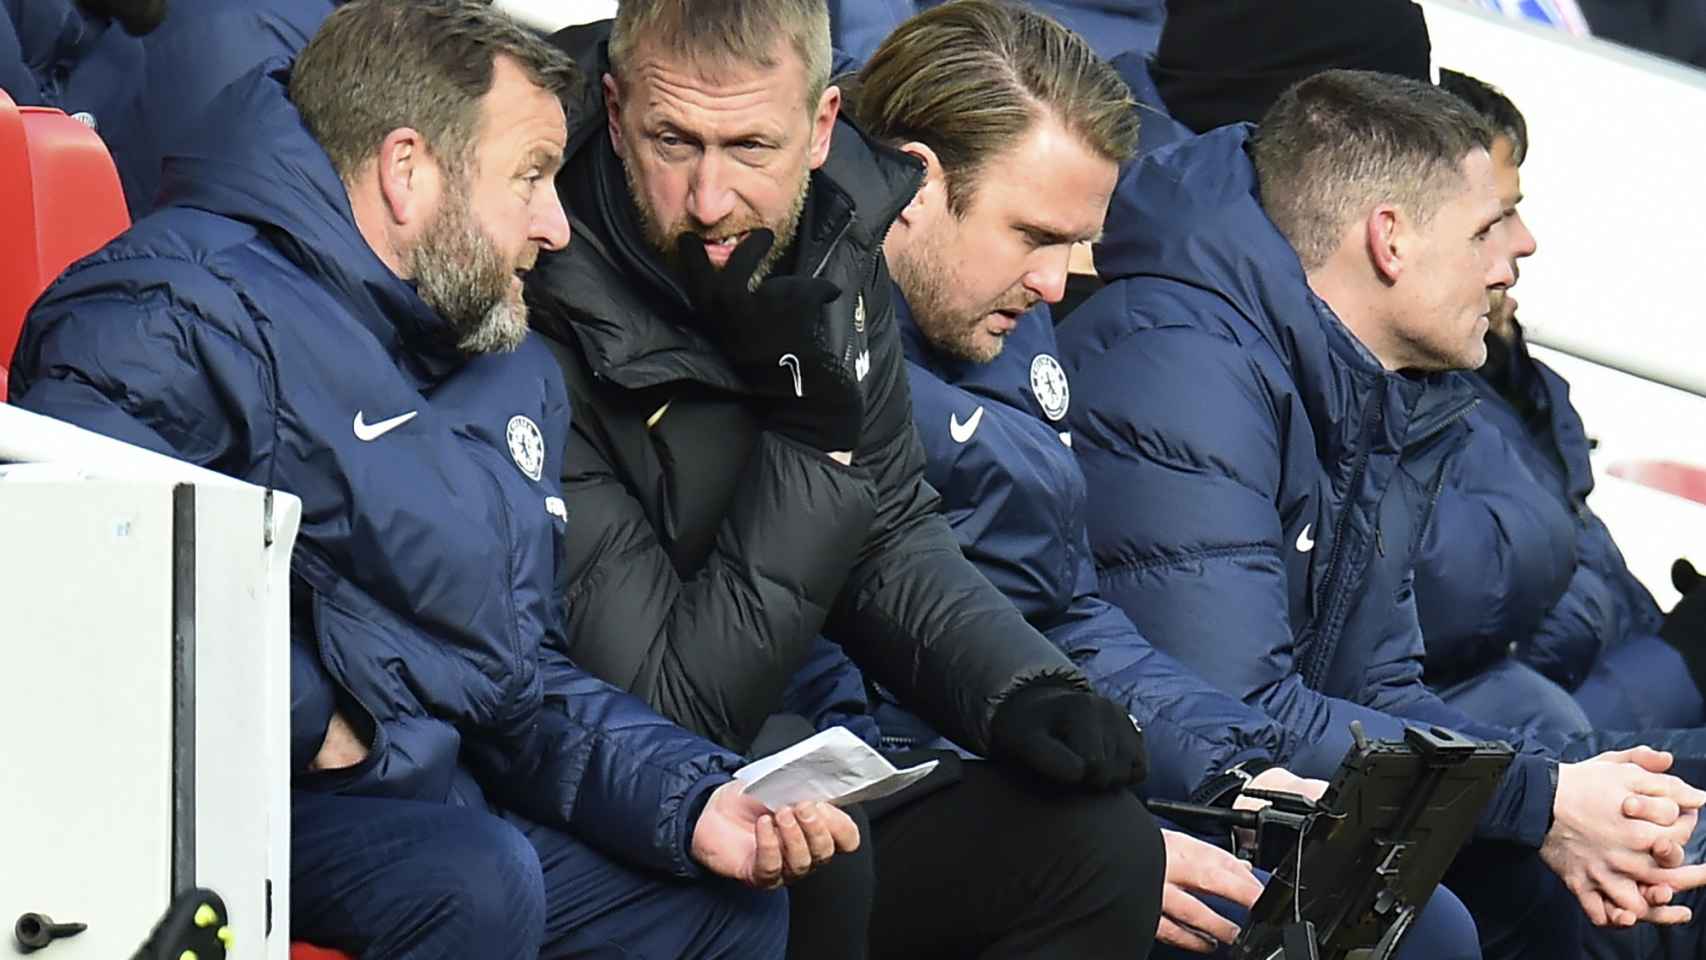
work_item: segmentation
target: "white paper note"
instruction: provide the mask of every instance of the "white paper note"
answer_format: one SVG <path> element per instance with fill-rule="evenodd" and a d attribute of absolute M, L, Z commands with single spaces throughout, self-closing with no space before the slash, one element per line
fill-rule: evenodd
<path fill-rule="evenodd" d="M 878 799 L 896 792 L 926 777 L 936 766 L 934 759 L 900 771 L 845 727 L 835 726 L 777 753 L 742 767 L 733 775 L 744 784 L 742 792 L 757 799 L 771 809 L 807 801 L 826 801 L 841 806 Z"/>

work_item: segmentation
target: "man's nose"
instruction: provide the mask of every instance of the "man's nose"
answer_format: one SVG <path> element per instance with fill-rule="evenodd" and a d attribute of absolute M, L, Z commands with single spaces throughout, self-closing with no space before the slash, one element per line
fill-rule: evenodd
<path fill-rule="evenodd" d="M 544 249 L 554 251 L 564 249 L 570 242 L 571 228 L 559 195 L 553 183 L 547 181 L 536 188 L 532 214 L 530 218 L 530 238 Z"/>
<path fill-rule="evenodd" d="M 1051 304 L 1059 303 L 1064 297 L 1070 262 L 1070 246 L 1062 245 L 1058 250 L 1046 249 L 1037 252 L 1045 259 L 1024 275 L 1024 286 L 1042 300 Z"/>
<path fill-rule="evenodd" d="M 1490 271 L 1487 277 L 1487 288 L 1505 289 L 1515 284 L 1516 280 L 1516 273 L 1514 260 L 1504 256 L 1496 256 L 1491 258 Z"/>
<path fill-rule="evenodd" d="M 697 163 L 690 181 L 685 211 L 698 223 L 712 227 L 732 214 L 736 206 L 734 192 L 727 186 L 723 160 L 715 151 L 707 150 Z"/>
<path fill-rule="evenodd" d="M 1512 217 L 1509 223 L 1512 237 L 1512 253 L 1513 259 L 1519 259 L 1531 256 L 1537 251 L 1537 241 L 1520 214 L 1516 213 Z"/>

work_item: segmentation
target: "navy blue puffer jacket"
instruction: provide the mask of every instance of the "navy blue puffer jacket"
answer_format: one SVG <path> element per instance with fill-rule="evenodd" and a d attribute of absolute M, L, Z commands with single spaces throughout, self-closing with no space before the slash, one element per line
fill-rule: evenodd
<path fill-rule="evenodd" d="M 1636 636 L 1655 637 L 1663 617 L 1651 595 L 1630 572 L 1609 530 L 1586 503 L 1594 484 L 1585 429 L 1569 398 L 1569 385 L 1551 369 L 1531 357 L 1520 337 L 1510 349 L 1508 377 L 1534 411 L 1530 422 L 1481 375 L 1470 376 L 1482 400 L 1470 419 L 1473 439 L 1453 467 L 1417 565 L 1417 596 L 1428 647 L 1429 681 L 1450 683 L 1511 652 L 1568 690 L 1578 688 L 1603 653 Z"/>
<path fill-rule="evenodd" d="M 1442 725 L 1485 739 L 1512 739 L 1509 731 L 1476 723 L 1438 700 L 1422 682 L 1423 647 L 1412 588 L 1413 562 L 1449 457 L 1462 443 L 1474 393 L 1456 376 L 1412 378 L 1386 372 L 1311 290 L 1295 252 L 1262 211 L 1247 150 L 1248 127 L 1230 127 L 1159 150 L 1122 175 L 1095 261 L 1109 284 L 1076 311 L 1059 332 L 1074 395 L 1067 419 L 1089 487 L 1090 536 L 1104 597 L 1124 610 L 1146 637 L 1206 679 L 1285 724 L 1301 741 L 1290 767 L 1304 776 L 1330 776 L 1350 744 L 1349 722 L 1359 719 L 1372 737 L 1398 738 L 1403 722 Z M 1557 763 L 1537 745 L 1517 742 L 1522 752 L 1482 817 L 1480 835 L 1538 846 L 1550 824 Z"/>
<path fill-rule="evenodd" d="M 906 344 L 915 423 L 929 459 L 925 478 L 942 496 L 942 508 L 966 554 L 1035 627 L 1078 664 L 1099 691 L 1123 706 L 1144 727 L 1150 765 L 1145 794 L 1176 799 L 1208 800 L 1227 785 L 1224 774 L 1231 766 L 1254 759 L 1284 764 L 1293 745 L 1289 733 L 1264 714 L 1220 692 L 1150 644 L 1123 612 L 1097 595 L 1096 574 L 1086 533 L 1086 488 L 1064 421 L 1073 400 L 1072 388 L 1058 359 L 1051 319 L 1046 305 L 1024 315 L 996 361 L 980 365 L 949 359 L 931 350 L 896 290 L 897 314 Z"/>
<path fill-rule="evenodd" d="M 298 788 L 477 805 L 490 801 L 568 831 L 630 862 L 687 876 L 695 871 L 685 852 L 698 796 L 726 779 L 738 759 L 664 721 L 640 702 L 584 674 L 561 657 L 564 510 L 558 483 L 569 404 L 554 358 L 531 338 L 516 352 L 465 359 L 445 349 L 443 321 L 373 253 L 356 229 L 344 186 L 286 98 L 283 68 L 233 84 L 212 111 L 230 122 L 208 129 L 195 150 L 166 168 L 166 206 L 67 272 L 32 310 L 11 374 L 16 404 L 303 499 L 303 524 L 293 560 L 293 764 Z M 305 774 L 335 703 L 373 733 L 369 759 L 349 770 Z"/>

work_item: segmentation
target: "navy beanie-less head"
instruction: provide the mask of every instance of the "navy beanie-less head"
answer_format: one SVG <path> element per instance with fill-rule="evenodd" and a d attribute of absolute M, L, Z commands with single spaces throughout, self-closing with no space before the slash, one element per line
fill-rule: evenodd
<path fill-rule="evenodd" d="M 1396 74 L 1430 82 L 1431 45 L 1421 7 L 1409 0 L 1171 0 L 1157 56 L 1151 72 L 1170 115 L 1198 133 L 1230 123 L 1259 121 L 1281 92 L 1304 78 L 1329 69 L 1361 69 Z"/>

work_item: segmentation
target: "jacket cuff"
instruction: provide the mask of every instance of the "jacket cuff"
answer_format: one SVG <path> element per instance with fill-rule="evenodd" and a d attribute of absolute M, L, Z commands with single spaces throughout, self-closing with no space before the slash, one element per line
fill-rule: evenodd
<path fill-rule="evenodd" d="M 1278 765 L 1263 755 L 1253 755 L 1239 760 L 1225 771 L 1209 779 L 1192 798 L 1193 802 L 1230 809 L 1243 790 L 1253 778 Z"/>
<path fill-rule="evenodd" d="M 719 772 L 702 778 L 689 789 L 684 797 L 678 812 L 679 839 L 677 853 L 676 875 L 695 880 L 705 876 L 705 871 L 693 857 L 692 844 L 696 826 L 708 803 L 712 792 L 733 779 L 732 774 Z"/>
<path fill-rule="evenodd" d="M 1542 755 L 1529 753 L 1518 755 L 1507 772 L 1498 792 L 1484 810 L 1477 834 L 1479 838 L 1508 841 L 1539 850 L 1553 824 L 1553 813 L 1558 781 L 1558 760 Z"/>

